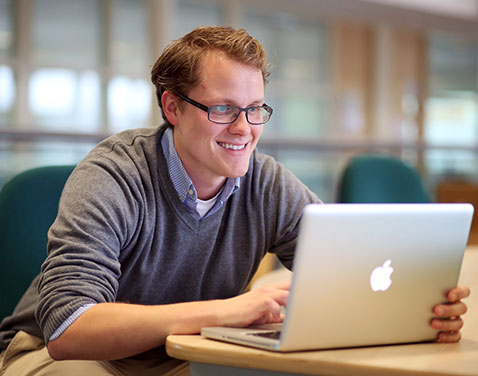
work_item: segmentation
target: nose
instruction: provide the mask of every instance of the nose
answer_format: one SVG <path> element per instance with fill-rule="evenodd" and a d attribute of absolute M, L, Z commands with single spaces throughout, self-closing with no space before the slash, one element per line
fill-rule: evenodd
<path fill-rule="evenodd" d="M 245 111 L 242 111 L 239 115 L 235 122 L 231 123 L 228 127 L 229 132 L 233 134 L 236 134 L 245 135 L 251 132 L 251 126 L 247 120 Z"/>

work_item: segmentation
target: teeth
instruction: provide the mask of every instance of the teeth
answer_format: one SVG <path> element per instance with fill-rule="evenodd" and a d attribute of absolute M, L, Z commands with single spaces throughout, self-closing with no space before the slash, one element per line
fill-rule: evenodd
<path fill-rule="evenodd" d="M 226 148 L 224 149 L 241 150 L 245 148 L 245 144 L 241 145 L 236 145 L 224 143 L 219 143 L 220 146 Z"/>

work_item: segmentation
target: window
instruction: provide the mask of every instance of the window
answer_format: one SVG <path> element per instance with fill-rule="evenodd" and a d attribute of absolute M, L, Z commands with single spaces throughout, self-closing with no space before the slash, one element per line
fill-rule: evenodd
<path fill-rule="evenodd" d="M 247 30 L 262 43 L 268 54 L 268 59 L 273 63 L 270 83 L 266 90 L 266 96 L 268 103 L 273 107 L 275 112 L 270 124 L 264 130 L 264 137 L 272 136 L 300 138 L 316 138 L 326 136 L 328 119 L 328 98 L 326 90 L 329 70 L 327 53 L 328 39 L 327 27 L 318 22 L 311 21 L 295 16 L 278 12 L 272 12 L 262 13 L 256 9 L 252 11 L 246 9 L 244 19 L 244 25 Z"/>
<path fill-rule="evenodd" d="M 96 66 L 100 61 L 100 52 L 105 48 L 101 44 L 101 9 L 99 0 L 34 0 L 32 36 L 34 61 L 38 64 L 71 65 L 76 66 Z"/>
<path fill-rule="evenodd" d="M 177 0 L 177 9 L 176 11 L 178 16 L 174 25 L 175 26 L 173 38 L 179 38 L 196 27 L 203 25 L 222 25 L 225 23 L 223 6 L 218 2 L 200 2 L 192 0 Z"/>
<path fill-rule="evenodd" d="M 458 175 L 478 178 L 478 172 L 476 168 L 478 159 L 472 148 L 478 146 L 478 44 L 474 38 L 468 38 L 452 34 L 436 32 L 430 35 L 429 42 L 429 95 L 426 101 L 425 136 L 425 141 L 436 146 L 452 146 L 465 148 L 461 150 L 448 150 L 444 149 L 430 150 L 426 152 L 426 163 L 431 175 Z M 466 148 L 470 148 L 467 152 Z"/>
<path fill-rule="evenodd" d="M 100 80 L 97 73 L 93 71 L 76 72 L 68 69 L 38 69 L 30 76 L 29 93 L 29 103 L 35 124 L 41 128 L 70 130 L 78 132 L 97 132 L 100 119 Z"/>
<path fill-rule="evenodd" d="M 333 200 L 337 174 L 350 154 L 370 150 L 391 151 L 419 162 L 434 180 L 450 172 L 478 178 L 476 147 L 478 143 L 478 42 L 463 32 L 451 33 L 451 24 L 447 24 L 448 32 L 425 32 L 428 24 L 418 28 L 398 27 L 386 22 L 344 16 L 343 5 L 329 5 L 332 10 L 327 16 L 312 2 L 271 6 L 267 0 L 256 0 L 253 6 L 240 1 L 200 0 L 175 0 L 160 2 L 153 0 L 0 0 L 0 128 L 5 138 L 0 139 L 0 182 L 5 171 L 17 170 L 52 161 L 73 163 L 107 132 L 116 132 L 128 128 L 156 126 L 162 121 L 149 76 L 157 49 L 153 42 L 162 44 L 182 35 L 199 25 L 222 25 L 230 23 L 245 28 L 263 44 L 273 65 L 270 82 L 266 87 L 266 102 L 274 108 L 272 120 L 265 128 L 259 149 L 271 153 L 290 168 L 327 202 Z M 67 142 L 44 140 L 42 134 L 55 133 L 85 133 Z M 23 141 L 24 131 L 30 131 L 32 141 Z M 421 152 L 421 141 L 434 147 Z"/>
<path fill-rule="evenodd" d="M 0 0 L 0 58 L 9 58 L 13 47 L 13 38 L 12 5 L 12 0 Z"/>
<path fill-rule="evenodd" d="M 108 100 L 109 120 L 110 124 L 109 131 L 116 132 L 130 128 L 144 127 L 151 126 L 148 123 L 151 106 L 151 89 L 149 83 L 141 79 L 131 79 L 127 77 L 117 76 L 110 81 L 108 89 Z"/>
<path fill-rule="evenodd" d="M 12 70 L 10 66 L 4 65 L 0 65 L 0 124 L 7 124 L 10 120 L 15 98 L 15 82 Z"/>
<path fill-rule="evenodd" d="M 12 0 L 0 0 L 0 124 L 2 125 L 10 123 L 16 92 L 14 74 L 11 66 L 6 64 L 9 63 L 13 48 Z"/>
<path fill-rule="evenodd" d="M 152 62 L 151 61 L 149 33 L 149 25 L 147 1 L 143 0 L 117 0 L 112 11 L 111 40 L 110 50 L 111 48 L 111 65 L 114 70 L 120 70 L 134 75 L 146 73 Z"/>
<path fill-rule="evenodd" d="M 113 1 L 93 0 L 42 0 L 15 2 L 11 0 L 0 0 L 0 127 L 12 129 L 13 140 L 2 139 L 0 145 L 1 162 L 0 171 L 0 183 L 16 171 L 44 164 L 77 163 L 100 138 L 105 131 L 113 132 L 127 128 L 150 126 L 151 100 L 152 91 L 148 77 L 151 64 L 150 47 L 149 0 L 117 0 Z M 53 141 L 36 138 L 37 131 L 49 132 L 84 133 L 90 136 L 68 141 Z M 20 29 L 29 35 L 15 35 L 16 11 L 20 21 L 31 18 L 31 25 Z M 17 127 L 32 133 L 32 141 L 15 140 Z"/>
<path fill-rule="evenodd" d="M 264 128 L 263 140 L 276 138 L 294 141 L 304 141 L 317 140 L 329 136 L 329 94 L 327 90 L 329 82 L 329 60 L 327 52 L 329 40 L 328 26 L 319 22 L 308 20 L 298 16 L 279 12 L 244 9 L 244 26 L 265 48 L 272 66 L 270 81 L 266 88 L 266 102 L 274 108 L 274 113 L 270 122 Z M 275 150 L 261 145 L 258 146 L 261 151 L 271 153 L 283 163 L 324 200 L 329 201 L 333 200 L 333 185 L 334 173 L 330 170 L 334 163 L 333 159 L 326 159 L 315 151 L 301 151 L 300 145 L 296 150 Z"/>
<path fill-rule="evenodd" d="M 151 126 L 150 119 L 152 100 L 152 89 L 149 79 L 149 73 L 152 63 L 152 57 L 150 51 L 148 2 L 144 0 L 120 0 L 115 3 L 115 6 L 112 10 L 111 40 L 110 44 L 111 52 L 111 69 L 113 73 L 107 87 L 107 115 L 109 132 L 118 132 L 129 128 L 146 127 Z"/>

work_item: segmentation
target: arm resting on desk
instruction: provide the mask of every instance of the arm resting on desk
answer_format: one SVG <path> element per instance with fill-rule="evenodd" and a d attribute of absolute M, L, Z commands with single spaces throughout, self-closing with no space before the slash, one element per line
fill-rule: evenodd
<path fill-rule="evenodd" d="M 59 337 L 48 344 L 48 350 L 52 358 L 58 360 L 74 359 L 107 360 L 124 358 L 146 351 L 164 344 L 166 337 L 170 334 L 191 334 L 198 333 L 202 327 L 219 325 L 240 326 L 256 323 L 277 322 L 281 321 L 280 306 L 285 305 L 288 294 L 288 284 L 283 285 L 267 286 L 229 299 L 197 302 L 150 306 L 116 303 L 100 303 L 91 308 L 82 315 Z"/>

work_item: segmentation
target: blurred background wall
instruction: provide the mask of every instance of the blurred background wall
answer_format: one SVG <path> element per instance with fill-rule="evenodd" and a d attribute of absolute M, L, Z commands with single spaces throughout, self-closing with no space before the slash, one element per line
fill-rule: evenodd
<path fill-rule="evenodd" d="M 339 175 L 350 156 L 363 152 L 383 152 L 399 156 L 418 169 L 430 194 L 434 196 L 438 184 L 452 180 L 478 182 L 478 0 L 115 0 L 0 0 L 0 186 L 15 173 L 39 165 L 77 163 L 100 140 L 109 134 L 129 128 L 158 126 L 161 120 L 149 79 L 151 66 L 167 43 L 199 25 L 211 24 L 244 27 L 264 45 L 274 66 L 266 92 L 267 103 L 274 108 L 274 117 L 266 126 L 259 150 L 273 155 L 291 169 L 325 201 L 334 202 Z"/>

